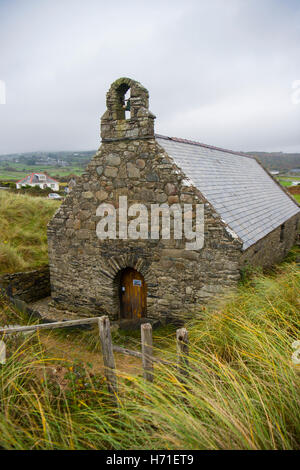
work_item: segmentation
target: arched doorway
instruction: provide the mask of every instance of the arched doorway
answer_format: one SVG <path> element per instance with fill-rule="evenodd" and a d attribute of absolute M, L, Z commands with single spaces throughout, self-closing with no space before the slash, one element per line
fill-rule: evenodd
<path fill-rule="evenodd" d="M 120 301 L 120 317 L 124 319 L 137 319 L 146 316 L 146 303 L 147 289 L 145 281 L 143 275 L 139 273 L 139 272 L 132 268 L 126 268 L 121 272 L 120 279 L 119 291 Z"/>

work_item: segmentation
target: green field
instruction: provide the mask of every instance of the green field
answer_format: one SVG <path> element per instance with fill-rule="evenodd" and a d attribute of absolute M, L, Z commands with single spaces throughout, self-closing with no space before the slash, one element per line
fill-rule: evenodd
<path fill-rule="evenodd" d="M 276 177 L 276 178 L 280 183 L 281 185 L 286 187 L 290 187 L 293 181 L 298 181 L 300 184 L 300 177 L 294 176 L 296 177 Z"/>
<path fill-rule="evenodd" d="M 77 165 L 73 165 L 65 167 L 50 166 L 44 165 L 26 165 L 23 163 L 14 163 L 0 162 L 0 180 L 7 181 L 17 181 L 21 179 L 27 175 L 34 172 L 46 172 L 53 177 L 57 176 L 62 177 L 70 175 L 71 174 L 80 175 L 84 172 L 84 167 Z"/>
<path fill-rule="evenodd" d="M 295 194 L 297 195 L 293 195 L 293 196 L 298 203 L 300 204 L 300 194 Z"/>

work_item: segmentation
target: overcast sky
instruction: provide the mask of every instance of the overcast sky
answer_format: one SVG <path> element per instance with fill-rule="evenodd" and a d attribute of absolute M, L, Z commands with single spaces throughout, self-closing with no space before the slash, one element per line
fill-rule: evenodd
<path fill-rule="evenodd" d="M 156 132 L 166 135 L 189 138 L 210 144 L 237 150 L 300 151 L 300 95 L 291 85 L 298 80 L 300 86 L 300 0 L 125 0 L 0 0 L 0 78 L 6 85 L 6 104 L 0 104 L 0 154 L 44 150 L 87 150 L 99 148 L 100 142 L 99 119 L 105 110 L 105 95 L 111 83 L 122 75 L 138 80 L 150 91 L 150 110 L 156 115 Z"/>

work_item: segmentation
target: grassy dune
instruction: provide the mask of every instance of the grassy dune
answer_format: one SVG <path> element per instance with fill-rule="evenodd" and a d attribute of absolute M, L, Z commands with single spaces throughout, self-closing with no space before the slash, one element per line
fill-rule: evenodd
<path fill-rule="evenodd" d="M 179 382 L 175 366 L 155 366 L 155 384 L 145 384 L 141 375 L 131 375 L 119 369 L 119 410 L 110 402 L 102 374 L 92 374 L 88 365 L 55 357 L 49 355 L 36 335 L 22 344 L 12 344 L 9 361 L 0 370 L 0 447 L 7 449 L 266 449 L 300 449 L 300 371 L 291 359 L 293 341 L 299 339 L 300 281 L 299 265 L 292 258 L 268 275 L 258 274 L 242 283 L 235 294 L 228 298 L 216 310 L 199 312 L 199 317 L 187 325 L 190 337 L 190 377 L 186 383 Z M 174 350 L 174 338 L 159 340 L 159 330 L 153 344 L 164 349 L 156 350 L 156 354 L 176 361 Z M 2 315 L 8 322 L 15 313 L 2 303 Z M 69 345 L 79 337 L 69 331 L 65 339 Z M 95 332 L 83 332 L 85 341 Z"/>
<path fill-rule="evenodd" d="M 52 201 L 45 198 L 9 193 L 1 190 L 0 195 L 0 273 L 10 272 L 14 272 L 43 265 L 48 262 L 46 227 L 48 222 L 61 203 L 57 201 Z"/>

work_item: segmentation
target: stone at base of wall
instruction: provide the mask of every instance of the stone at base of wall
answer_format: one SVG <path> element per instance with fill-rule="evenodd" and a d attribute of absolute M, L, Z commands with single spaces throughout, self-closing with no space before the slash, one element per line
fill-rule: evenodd
<path fill-rule="evenodd" d="M 44 266 L 35 270 L 34 270 L 9 274 L 0 275 L 0 289 L 10 298 L 18 299 L 27 302 L 31 302 L 49 296 L 51 292 L 49 266 Z"/>
<path fill-rule="evenodd" d="M 51 297 L 49 297 L 33 302 L 29 303 L 28 306 L 32 311 L 36 312 L 43 321 L 60 321 L 80 319 L 100 316 L 105 315 L 109 315 L 111 323 L 123 329 L 130 329 L 135 328 L 135 323 L 144 322 L 150 322 L 153 327 L 165 325 L 169 323 L 176 325 L 182 326 L 186 320 L 191 319 L 194 315 L 183 315 L 185 314 L 170 315 L 166 314 L 164 317 L 156 318 L 151 317 L 139 318 L 135 320 L 130 320 L 117 318 L 110 316 L 108 312 L 99 310 L 94 312 L 77 309 L 73 309 L 73 305 L 64 305 L 64 309 L 60 303 L 57 308 L 55 303 Z"/>

